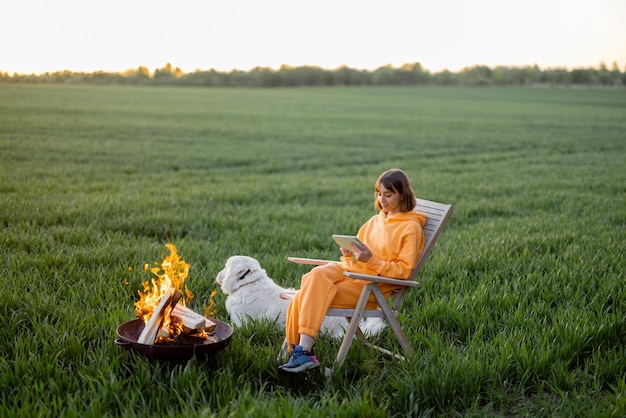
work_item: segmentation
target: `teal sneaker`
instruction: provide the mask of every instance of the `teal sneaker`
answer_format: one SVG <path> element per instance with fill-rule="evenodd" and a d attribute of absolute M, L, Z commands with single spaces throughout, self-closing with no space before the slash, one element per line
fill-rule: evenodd
<path fill-rule="evenodd" d="M 287 363 L 280 366 L 278 370 L 284 373 L 298 373 L 314 368 L 318 367 L 320 365 L 316 357 L 312 353 L 303 350 L 301 346 L 293 346 L 290 359 Z"/>

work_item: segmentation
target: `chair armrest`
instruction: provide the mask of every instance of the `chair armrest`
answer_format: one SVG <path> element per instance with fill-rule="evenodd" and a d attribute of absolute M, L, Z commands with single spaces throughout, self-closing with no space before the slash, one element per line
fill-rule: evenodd
<path fill-rule="evenodd" d="M 419 287 L 421 283 L 411 280 L 406 280 L 389 278 L 381 276 L 363 274 L 348 272 L 344 272 L 345 276 L 355 279 L 364 280 L 381 283 L 385 283 L 399 286 L 412 287 Z"/>
<path fill-rule="evenodd" d="M 324 265 L 332 263 L 338 263 L 338 261 L 325 260 L 317 259 L 302 258 L 294 257 L 288 257 L 288 260 L 295 263 L 299 264 L 320 265 Z"/>

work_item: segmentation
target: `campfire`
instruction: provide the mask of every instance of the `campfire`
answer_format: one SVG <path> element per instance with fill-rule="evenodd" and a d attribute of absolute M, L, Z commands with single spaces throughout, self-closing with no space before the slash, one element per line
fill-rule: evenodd
<path fill-rule="evenodd" d="M 160 265 L 150 268 L 151 273 L 155 276 L 151 281 L 143 281 L 143 291 L 138 291 L 139 299 L 135 304 L 136 315 L 143 320 L 144 327 L 137 340 L 138 344 L 150 345 L 172 343 L 193 343 L 193 340 L 210 340 L 216 337 L 212 334 L 216 326 L 215 322 L 195 312 L 187 307 L 194 296 L 184 283 L 188 276 L 190 265 L 182 259 L 174 245 L 168 243 L 166 246 L 170 254 L 164 258 Z M 143 270 L 148 269 L 147 264 Z"/>

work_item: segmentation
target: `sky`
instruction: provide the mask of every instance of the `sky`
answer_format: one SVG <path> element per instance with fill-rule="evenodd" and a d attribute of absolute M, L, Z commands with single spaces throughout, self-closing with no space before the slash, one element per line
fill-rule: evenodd
<path fill-rule="evenodd" d="M 331 70 L 345 65 L 351 68 L 372 70 L 385 65 L 397 66 L 419 62 L 426 69 L 436 73 L 445 69 L 455 72 L 474 65 L 499 66 L 522 66 L 537 65 L 543 68 L 597 68 L 602 62 L 610 68 L 616 62 L 622 71 L 626 71 L 626 0 L 524 0 L 520 1 L 486 0 L 317 0 L 313 1 L 281 0 L 254 1 L 250 0 L 109 0 L 105 1 L 71 0 L 7 0 L 0 9 L 0 72 L 27 74 L 68 70 L 78 72 L 108 71 L 119 72 L 145 65 L 151 72 L 169 63 L 186 73 L 198 70 L 249 70 L 257 66 L 278 69 L 282 65 L 297 66 L 312 65 Z"/>

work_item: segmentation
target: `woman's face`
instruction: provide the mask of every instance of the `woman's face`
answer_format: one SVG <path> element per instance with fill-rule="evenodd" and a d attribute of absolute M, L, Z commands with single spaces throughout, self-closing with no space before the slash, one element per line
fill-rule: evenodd
<path fill-rule="evenodd" d="M 400 194 L 391 190 L 385 188 L 383 184 L 378 184 L 378 200 L 384 212 L 391 214 L 397 213 L 400 205 Z"/>

